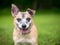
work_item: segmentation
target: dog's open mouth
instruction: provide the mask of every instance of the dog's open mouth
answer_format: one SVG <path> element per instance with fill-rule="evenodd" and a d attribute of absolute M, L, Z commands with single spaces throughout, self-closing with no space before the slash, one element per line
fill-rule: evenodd
<path fill-rule="evenodd" d="M 27 29 L 20 29 L 21 33 L 24 34 L 28 34 L 30 31 Z"/>

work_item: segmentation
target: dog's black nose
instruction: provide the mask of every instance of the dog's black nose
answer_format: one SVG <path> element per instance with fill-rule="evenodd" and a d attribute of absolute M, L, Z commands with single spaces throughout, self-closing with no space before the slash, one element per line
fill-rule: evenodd
<path fill-rule="evenodd" d="M 22 29 L 23 27 L 25 30 L 26 26 L 27 25 L 22 25 Z"/>

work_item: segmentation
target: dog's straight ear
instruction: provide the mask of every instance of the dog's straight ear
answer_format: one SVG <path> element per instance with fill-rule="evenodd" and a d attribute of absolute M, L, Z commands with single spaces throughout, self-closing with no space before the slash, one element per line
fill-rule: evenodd
<path fill-rule="evenodd" d="M 29 8 L 28 7 L 27 12 L 32 16 L 34 16 L 35 12 L 35 10 L 33 10 Z"/>
<path fill-rule="evenodd" d="M 14 4 L 10 5 L 12 6 L 11 9 L 12 16 L 14 16 L 14 17 L 18 14 L 19 10 L 17 6 Z"/>

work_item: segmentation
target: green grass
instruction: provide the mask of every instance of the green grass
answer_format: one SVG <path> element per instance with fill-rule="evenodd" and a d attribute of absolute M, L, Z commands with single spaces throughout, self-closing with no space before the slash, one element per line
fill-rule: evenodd
<path fill-rule="evenodd" d="M 52 14 L 48 13 L 47 14 L 45 13 L 46 14 L 42 13 L 44 12 L 40 13 L 37 12 L 33 19 L 34 19 L 35 24 L 37 28 L 38 34 L 38 44 L 41 45 L 60 45 L 60 15 L 58 14 L 50 13 Z M 2 10 L 2 13 L 0 10 L 0 16 L 1 14 L 0 19 L 0 45 L 13 45 L 14 44 L 13 41 L 12 37 L 13 29 L 13 18 L 10 13 L 10 10 Z"/>

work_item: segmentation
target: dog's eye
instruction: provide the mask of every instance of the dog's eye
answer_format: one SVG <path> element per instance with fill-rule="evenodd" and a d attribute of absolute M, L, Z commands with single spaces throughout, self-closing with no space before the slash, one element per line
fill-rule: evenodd
<path fill-rule="evenodd" d="M 17 21 L 20 22 L 22 20 L 19 18 L 17 18 Z"/>
<path fill-rule="evenodd" d="M 25 19 L 29 22 L 30 20 L 30 18 Z"/>

